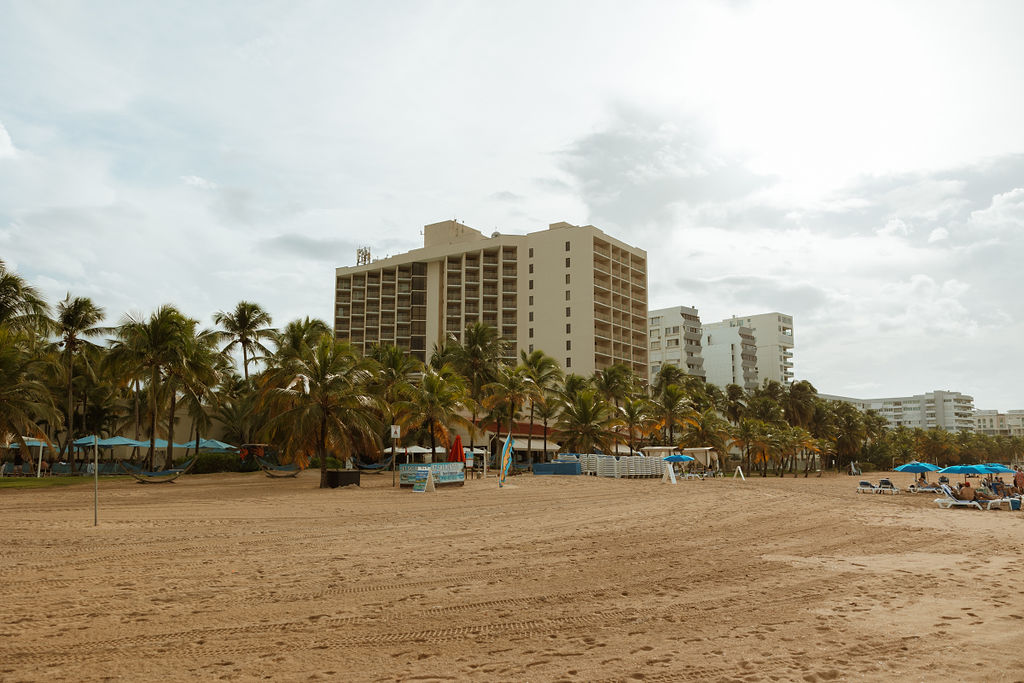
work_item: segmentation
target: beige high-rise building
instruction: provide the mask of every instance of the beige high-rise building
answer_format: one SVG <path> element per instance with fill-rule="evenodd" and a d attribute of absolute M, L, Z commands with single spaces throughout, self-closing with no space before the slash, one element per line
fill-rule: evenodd
<path fill-rule="evenodd" d="M 377 261 L 364 252 L 358 265 L 336 269 L 335 336 L 348 340 L 365 354 L 373 344 L 394 344 L 423 361 L 449 335 L 460 341 L 467 325 L 480 321 L 496 328 L 502 338 L 514 342 L 508 358 L 514 361 L 521 351 L 542 350 L 557 360 L 567 371 L 587 375 L 620 361 L 642 377 L 647 377 L 647 253 L 611 237 L 593 226 L 575 226 L 562 222 L 526 235 L 485 234 L 452 220 L 424 226 L 424 247 Z"/>

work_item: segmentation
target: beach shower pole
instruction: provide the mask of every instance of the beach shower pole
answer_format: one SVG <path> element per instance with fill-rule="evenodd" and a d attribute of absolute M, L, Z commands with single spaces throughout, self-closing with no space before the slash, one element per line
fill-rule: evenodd
<path fill-rule="evenodd" d="M 94 435 L 94 526 L 98 526 L 98 439 L 97 435 Z"/>
<path fill-rule="evenodd" d="M 395 488 L 396 484 L 397 454 L 397 441 L 400 435 L 400 425 L 392 424 L 391 427 L 391 434 L 393 442 L 392 451 L 392 462 L 393 484 Z"/>

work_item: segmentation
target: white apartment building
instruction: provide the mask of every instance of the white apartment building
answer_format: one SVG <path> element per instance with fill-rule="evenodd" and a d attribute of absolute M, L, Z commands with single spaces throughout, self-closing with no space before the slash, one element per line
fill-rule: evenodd
<path fill-rule="evenodd" d="M 466 326 L 479 320 L 497 329 L 502 338 L 514 342 L 507 358 L 513 362 L 521 352 L 539 349 L 558 360 L 565 370 L 585 375 L 621 362 L 642 377 L 648 376 L 647 302 L 647 253 L 605 234 L 594 226 L 575 226 L 563 222 L 551 224 L 548 229 L 522 235 L 493 234 L 489 237 L 468 226 L 451 220 L 424 226 L 424 248 L 374 261 L 365 251 L 356 266 L 336 268 L 334 331 L 337 338 L 346 339 L 365 354 L 373 344 L 394 344 L 425 362 L 434 347 L 450 336 L 460 341 Z"/>
<path fill-rule="evenodd" d="M 747 390 L 756 389 L 759 385 L 757 365 L 758 349 L 753 330 L 747 327 L 734 325 L 730 320 L 703 326 L 702 349 L 707 381 L 723 388 L 730 384 L 736 384 Z"/>
<path fill-rule="evenodd" d="M 793 353 L 794 341 L 792 316 L 774 312 L 757 315 L 734 317 L 721 322 L 737 327 L 745 327 L 751 330 L 756 340 L 757 348 L 756 354 L 757 358 L 756 364 L 758 381 L 762 383 L 766 380 L 773 380 L 787 385 L 793 381 Z"/>
<path fill-rule="evenodd" d="M 952 432 L 973 430 L 975 425 L 973 397 L 952 391 L 935 391 L 929 393 L 906 397 L 862 399 L 823 394 L 818 394 L 821 399 L 840 401 L 852 404 L 862 411 L 871 410 L 886 418 L 891 428 L 900 427 L 928 429 L 937 428 Z"/>
<path fill-rule="evenodd" d="M 672 364 L 692 376 L 705 377 L 704 362 L 701 346 L 701 323 L 698 311 L 695 307 L 678 306 L 649 311 L 649 358 L 650 372 L 649 381 L 653 383 L 655 377 L 663 365 Z"/>
<path fill-rule="evenodd" d="M 1024 410 L 1013 410 L 1002 413 L 996 410 L 975 410 L 974 415 L 974 431 L 990 436 L 1024 436 Z"/>

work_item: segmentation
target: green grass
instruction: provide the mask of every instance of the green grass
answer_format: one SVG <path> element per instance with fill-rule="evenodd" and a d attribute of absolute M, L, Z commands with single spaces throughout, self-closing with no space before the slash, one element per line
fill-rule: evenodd
<path fill-rule="evenodd" d="M 29 477 L 8 477 L 0 478 L 0 489 L 33 489 L 55 487 L 74 485 L 93 484 L 93 476 L 52 476 L 43 478 Z M 100 480 L 124 480 L 126 476 L 101 476 Z"/>

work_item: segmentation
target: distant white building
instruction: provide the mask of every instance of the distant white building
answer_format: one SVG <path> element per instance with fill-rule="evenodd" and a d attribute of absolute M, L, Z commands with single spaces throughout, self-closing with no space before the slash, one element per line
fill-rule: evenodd
<path fill-rule="evenodd" d="M 733 325 L 728 321 L 704 325 L 701 345 L 707 381 L 723 388 L 729 384 L 736 384 L 748 390 L 756 389 L 759 385 L 757 365 L 758 353 L 754 334 L 751 328 Z"/>
<path fill-rule="evenodd" d="M 1024 410 L 1012 410 L 1002 414 L 996 410 L 975 410 L 974 415 L 974 430 L 979 433 L 991 436 L 1024 436 Z"/>
<path fill-rule="evenodd" d="M 904 397 L 863 399 L 824 394 L 818 394 L 821 399 L 850 403 L 862 411 L 871 410 L 886 418 L 891 428 L 900 427 L 929 429 L 936 428 L 952 432 L 974 430 L 976 422 L 973 397 L 952 391 L 935 391 L 929 393 Z"/>
<path fill-rule="evenodd" d="M 761 384 L 766 380 L 773 380 L 783 384 L 790 384 L 793 380 L 793 355 L 794 341 L 792 316 L 775 312 L 746 316 L 734 316 L 721 322 L 734 327 L 745 327 L 751 330 L 756 341 L 756 358 L 757 379 Z"/>
<path fill-rule="evenodd" d="M 670 364 L 682 369 L 687 374 L 704 378 L 705 374 L 701 343 L 701 323 L 698 311 L 695 307 L 676 306 L 648 311 L 648 339 L 649 347 L 648 360 L 650 369 L 649 379 L 652 383 L 663 365 Z"/>

